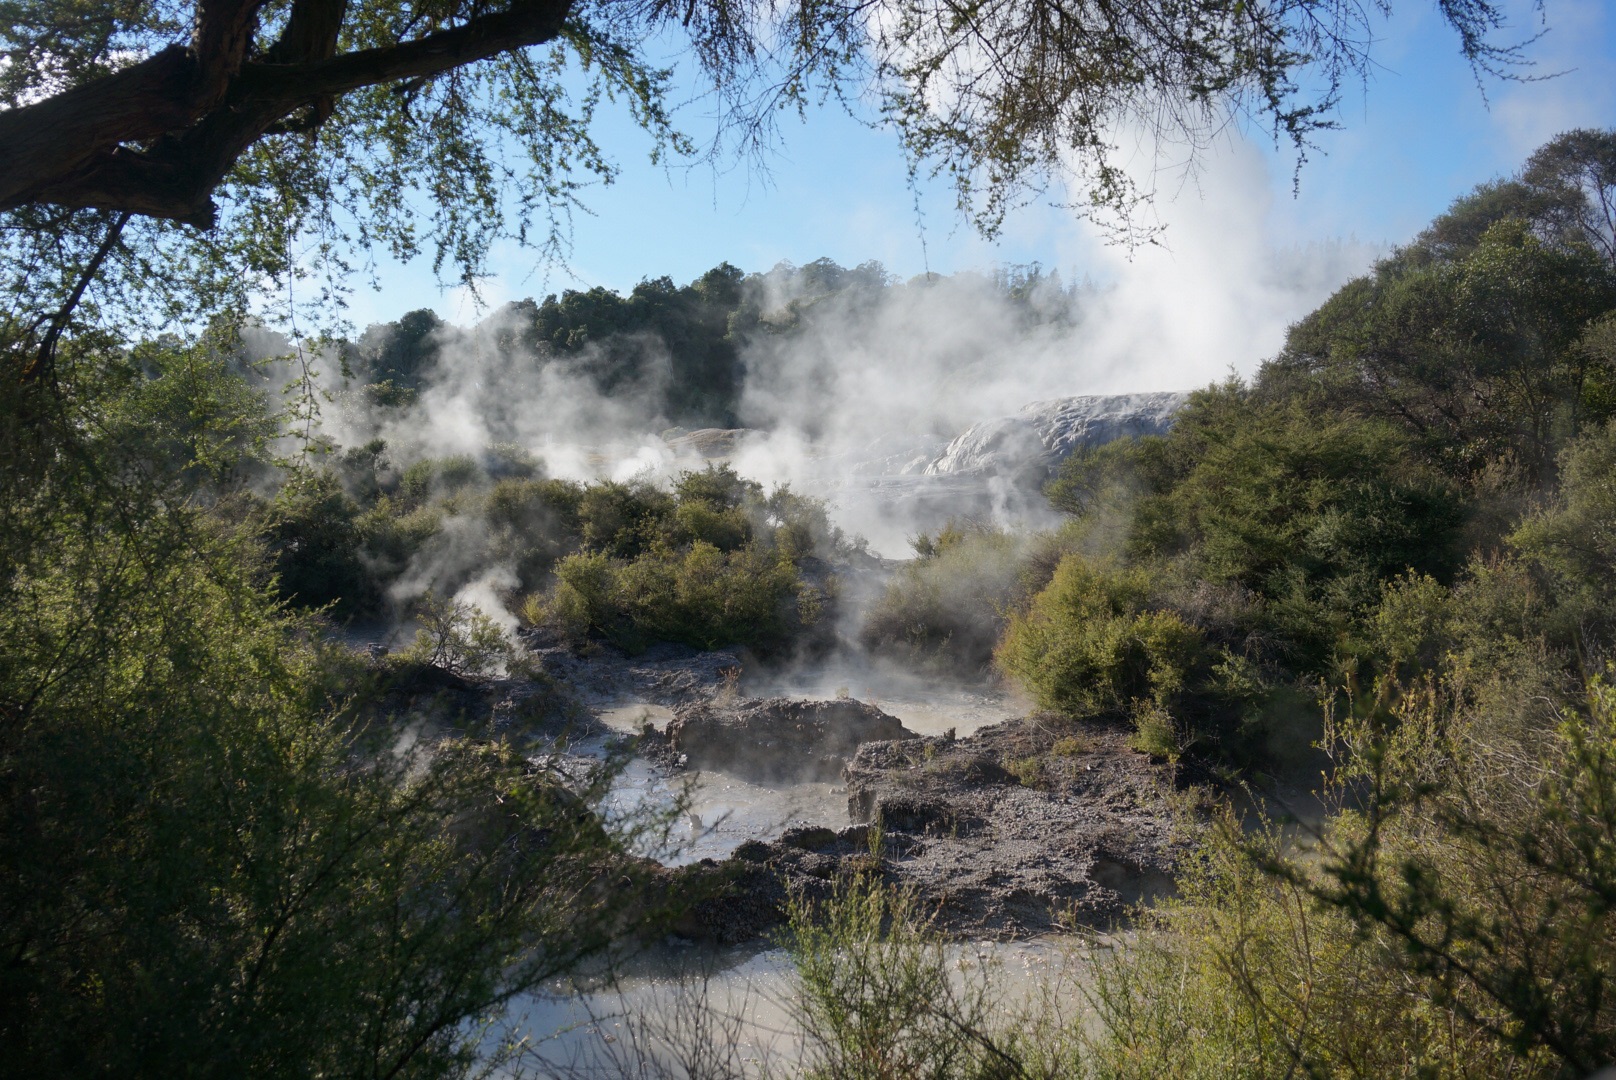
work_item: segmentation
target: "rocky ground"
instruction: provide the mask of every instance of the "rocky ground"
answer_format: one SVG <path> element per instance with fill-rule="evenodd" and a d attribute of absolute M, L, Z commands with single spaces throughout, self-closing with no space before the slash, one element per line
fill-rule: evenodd
<path fill-rule="evenodd" d="M 542 631 L 527 629 L 520 632 L 527 659 L 543 676 L 565 686 L 585 702 L 596 703 L 630 700 L 673 706 L 709 701 L 718 696 L 733 693 L 746 659 L 735 650 L 700 651 L 671 642 L 656 645 L 636 656 L 629 656 L 608 645 L 596 645 L 583 653 L 545 635 Z"/>
<path fill-rule="evenodd" d="M 726 943 L 749 940 L 779 925 L 789 893 L 827 896 L 837 880 L 871 872 L 916 891 L 942 930 L 959 936 L 1013 938 L 1047 933 L 1078 923 L 1103 927 L 1125 916 L 1129 906 L 1170 891 L 1177 848 L 1171 829 L 1172 768 L 1127 748 L 1126 732 L 1110 726 L 1037 715 L 1010 720 L 965 736 L 918 737 L 881 709 L 848 697 L 824 701 L 746 698 L 737 693 L 742 656 L 666 645 L 632 658 L 605 647 L 586 656 L 537 640 L 532 651 L 534 679 L 464 680 L 423 671 L 395 689 L 399 706 L 431 703 L 444 733 L 598 736 L 604 734 L 589 705 L 628 699 L 665 705 L 674 717 L 662 731 L 647 727 L 637 751 L 672 777 L 690 767 L 736 775 L 755 783 L 840 782 L 847 789 L 849 826 L 790 829 L 783 836 L 746 841 L 729 859 L 665 871 L 670 885 L 698 898 L 677 932 Z M 556 754 L 543 754 L 546 767 L 566 773 Z"/>
<path fill-rule="evenodd" d="M 889 875 L 917 889 L 934 906 L 939 924 L 961 933 L 1011 937 L 1046 932 L 1074 922 L 1100 926 L 1117 920 L 1129 906 L 1169 892 L 1177 849 L 1170 826 L 1171 769 L 1128 748 L 1125 732 L 1103 725 L 1034 715 L 994 725 L 964 739 L 932 738 L 909 743 L 874 743 L 863 746 L 846 768 L 850 818 L 880 829 Z"/>
<path fill-rule="evenodd" d="M 822 896 L 835 878 L 876 871 L 892 882 L 915 889 L 940 929 L 959 936 L 1018 939 L 1081 925 L 1112 926 L 1135 904 L 1169 893 L 1177 848 L 1169 824 L 1170 770 L 1129 749 L 1121 731 L 1039 716 L 1002 723 L 964 739 L 932 738 L 866 743 L 846 767 L 850 816 L 859 823 L 843 829 L 797 829 L 773 841 L 747 843 L 729 860 L 732 883 L 726 895 L 704 905 L 693 922 L 704 934 L 724 941 L 743 940 L 772 926 L 789 889 Z"/>
<path fill-rule="evenodd" d="M 863 744 L 918 739 L 895 718 L 874 706 L 849 698 L 807 702 L 788 698 L 738 699 L 689 703 L 674 710 L 674 718 L 664 732 L 647 731 L 641 752 L 684 766 L 727 772 L 758 783 L 836 782 Z"/>

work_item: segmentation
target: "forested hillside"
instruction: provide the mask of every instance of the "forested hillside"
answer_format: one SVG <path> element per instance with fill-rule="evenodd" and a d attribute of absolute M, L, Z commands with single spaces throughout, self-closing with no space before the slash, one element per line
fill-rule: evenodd
<path fill-rule="evenodd" d="M 602 287 L 519 301 L 490 313 L 470 336 L 484 335 L 487 349 L 514 352 L 539 369 L 554 365 L 582 375 L 598 393 L 614 396 L 645 395 L 650 414 L 687 428 L 738 426 L 747 347 L 767 338 L 791 338 L 823 315 L 841 322 L 850 312 L 878 307 L 893 290 L 922 289 L 943 280 L 935 274 L 900 283 L 874 261 L 847 270 L 826 258 L 799 268 L 786 263 L 765 272 L 747 274 L 726 263 L 679 287 L 669 277 L 646 278 L 625 296 Z M 442 353 L 459 339 L 432 311 L 422 310 L 365 329 L 355 342 L 342 344 L 342 357 L 358 391 L 379 402 L 405 405 L 432 375 Z M 1071 323 L 1078 315 L 1079 291 L 1063 284 L 1058 273 L 1034 267 L 998 269 L 990 285 L 1030 325 Z"/>

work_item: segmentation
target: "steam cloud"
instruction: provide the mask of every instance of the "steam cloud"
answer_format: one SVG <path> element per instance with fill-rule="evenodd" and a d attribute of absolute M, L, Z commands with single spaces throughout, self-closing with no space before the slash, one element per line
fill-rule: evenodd
<path fill-rule="evenodd" d="M 946 512 L 952 489 L 932 478 L 880 481 L 917 468 L 972 423 L 1011 414 L 1030 402 L 1074 395 L 1193 389 L 1234 370 L 1246 374 L 1281 345 L 1285 329 L 1381 252 L 1356 241 L 1287 248 L 1274 242 L 1268 178 L 1254 150 L 1238 148 L 1202 179 L 1198 195 L 1166 205 L 1167 247 L 1142 251 L 1131 262 L 1115 250 L 1080 242 L 1073 250 L 1100 278 L 1064 287 L 1047 277 L 1019 304 L 988 276 L 970 273 L 812 298 L 791 334 L 755 334 L 741 350 L 745 379 L 737 411 L 750 432 L 732 442 L 729 458 L 741 475 L 828 497 L 837 523 L 889 557 L 907 555 L 907 539 Z M 335 404 L 323 410 L 324 432 L 347 447 L 382 437 L 395 466 L 430 457 L 484 454 L 493 444 L 515 444 L 541 459 L 547 474 L 571 479 L 665 477 L 703 461 L 661 437 L 670 424 L 657 405 L 671 373 L 664 343 L 643 338 L 639 382 L 604 396 L 586 375 L 590 355 L 540 362 L 519 344 L 516 309 L 506 306 L 473 327 L 445 326 L 436 332 L 437 362 L 413 405 L 403 409 L 370 408 L 342 378 L 334 356 L 319 365 Z M 448 585 L 490 612 L 511 571 L 481 563 L 476 522 L 454 522 L 399 583 L 397 600 Z M 793 302 L 793 274 L 778 270 L 749 280 L 766 313 Z M 1005 492 L 978 486 L 959 508 L 980 512 L 984 490 L 996 514 L 1016 512 Z M 907 496 L 929 483 L 924 515 Z"/>

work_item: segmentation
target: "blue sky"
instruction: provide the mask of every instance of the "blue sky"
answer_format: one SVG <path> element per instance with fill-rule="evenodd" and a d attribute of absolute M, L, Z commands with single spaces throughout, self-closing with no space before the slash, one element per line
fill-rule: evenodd
<path fill-rule="evenodd" d="M 766 176 L 742 168 L 665 171 L 646 164 L 647 140 L 622 115 L 607 115 L 598 135 L 622 167 L 619 182 L 586 194 L 593 215 L 576 218 L 569 269 L 537 267 L 531 253 L 499 249 L 484 299 L 497 301 L 598 284 L 625 291 L 643 277 L 666 274 L 683 283 L 724 260 L 757 271 L 784 260 L 802 264 L 825 255 L 847 266 L 876 258 L 900 276 L 1032 262 L 1109 283 L 1166 273 L 1174 288 L 1215 287 L 1220 250 L 1245 245 L 1230 264 L 1247 273 L 1291 273 L 1295 252 L 1323 247 L 1335 253 L 1315 270 L 1330 279 L 1307 292 L 1304 301 L 1368 262 L 1378 247 L 1405 239 L 1474 183 L 1513 171 L 1533 148 L 1567 127 L 1616 127 L 1616 15 L 1603 0 L 1547 0 L 1547 33 L 1531 50 L 1539 73 L 1566 72 L 1545 82 L 1488 85 L 1486 101 L 1433 4 L 1403 1 L 1393 19 L 1380 24 L 1376 72 L 1367 88 L 1349 90 L 1340 115 L 1342 130 L 1323 134 L 1292 198 L 1290 150 L 1273 146 L 1259 133 L 1233 137 L 1211 154 L 1195 179 L 1169 171 L 1161 176 L 1160 216 L 1167 227 L 1164 249 L 1129 260 L 1065 212 L 1040 203 L 1013 216 L 998 244 L 983 243 L 955 214 L 951 191 L 938 182 L 920 190 L 921 229 L 896 140 L 829 107 L 782 125 L 783 142 Z M 382 291 L 357 287 L 350 315 L 360 325 L 425 306 L 458 323 L 476 318 L 476 308 L 461 291 L 440 289 L 427 264 L 381 265 Z M 1514 34 L 1525 37 L 1541 27 L 1529 4 L 1520 4 Z M 1231 348 L 1266 348 L 1275 331 L 1268 328 Z M 682 120 L 692 135 L 704 134 L 699 115 Z M 1286 310 L 1268 320 L 1281 322 L 1300 313 Z"/>

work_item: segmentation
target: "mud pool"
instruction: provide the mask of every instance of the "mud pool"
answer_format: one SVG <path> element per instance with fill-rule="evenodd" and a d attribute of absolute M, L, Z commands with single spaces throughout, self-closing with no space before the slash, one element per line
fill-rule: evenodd
<path fill-rule="evenodd" d="M 699 1059 L 718 1076 L 745 1077 L 786 1074 L 805 1062 L 794 970 L 786 950 L 770 946 L 717 950 L 687 945 L 660 945 L 626 961 L 612 976 L 588 985 L 558 984 L 547 993 L 530 995 L 513 1007 L 503 1035 L 526 1046 L 511 1072 L 591 1080 L 626 1077 L 682 1077 L 699 1072 L 688 1067 Z M 957 984 L 988 980 L 1006 1018 L 1051 1010 L 1073 1016 L 1082 1006 L 1080 987 L 1090 962 L 1079 939 L 1053 937 L 1021 942 L 970 941 L 949 946 L 946 953 Z M 1120 936 L 1105 943 L 1107 947 L 1126 944 Z"/>
<path fill-rule="evenodd" d="M 646 809 L 672 808 L 682 793 L 688 801 L 688 810 L 674 825 L 665 843 L 653 843 L 636 852 L 670 866 L 680 866 L 706 859 L 723 860 L 748 840 L 772 839 L 794 826 L 814 825 L 838 828 L 847 824 L 847 796 L 842 786 L 822 783 L 763 785 L 717 771 L 690 769 L 673 772 L 642 758 L 633 758 L 621 772 L 601 810 L 608 820 Z M 598 719 L 616 733 L 637 735 L 647 723 L 664 730 L 673 717 L 669 708 L 648 703 L 628 703 L 602 707 L 595 712 Z"/>

